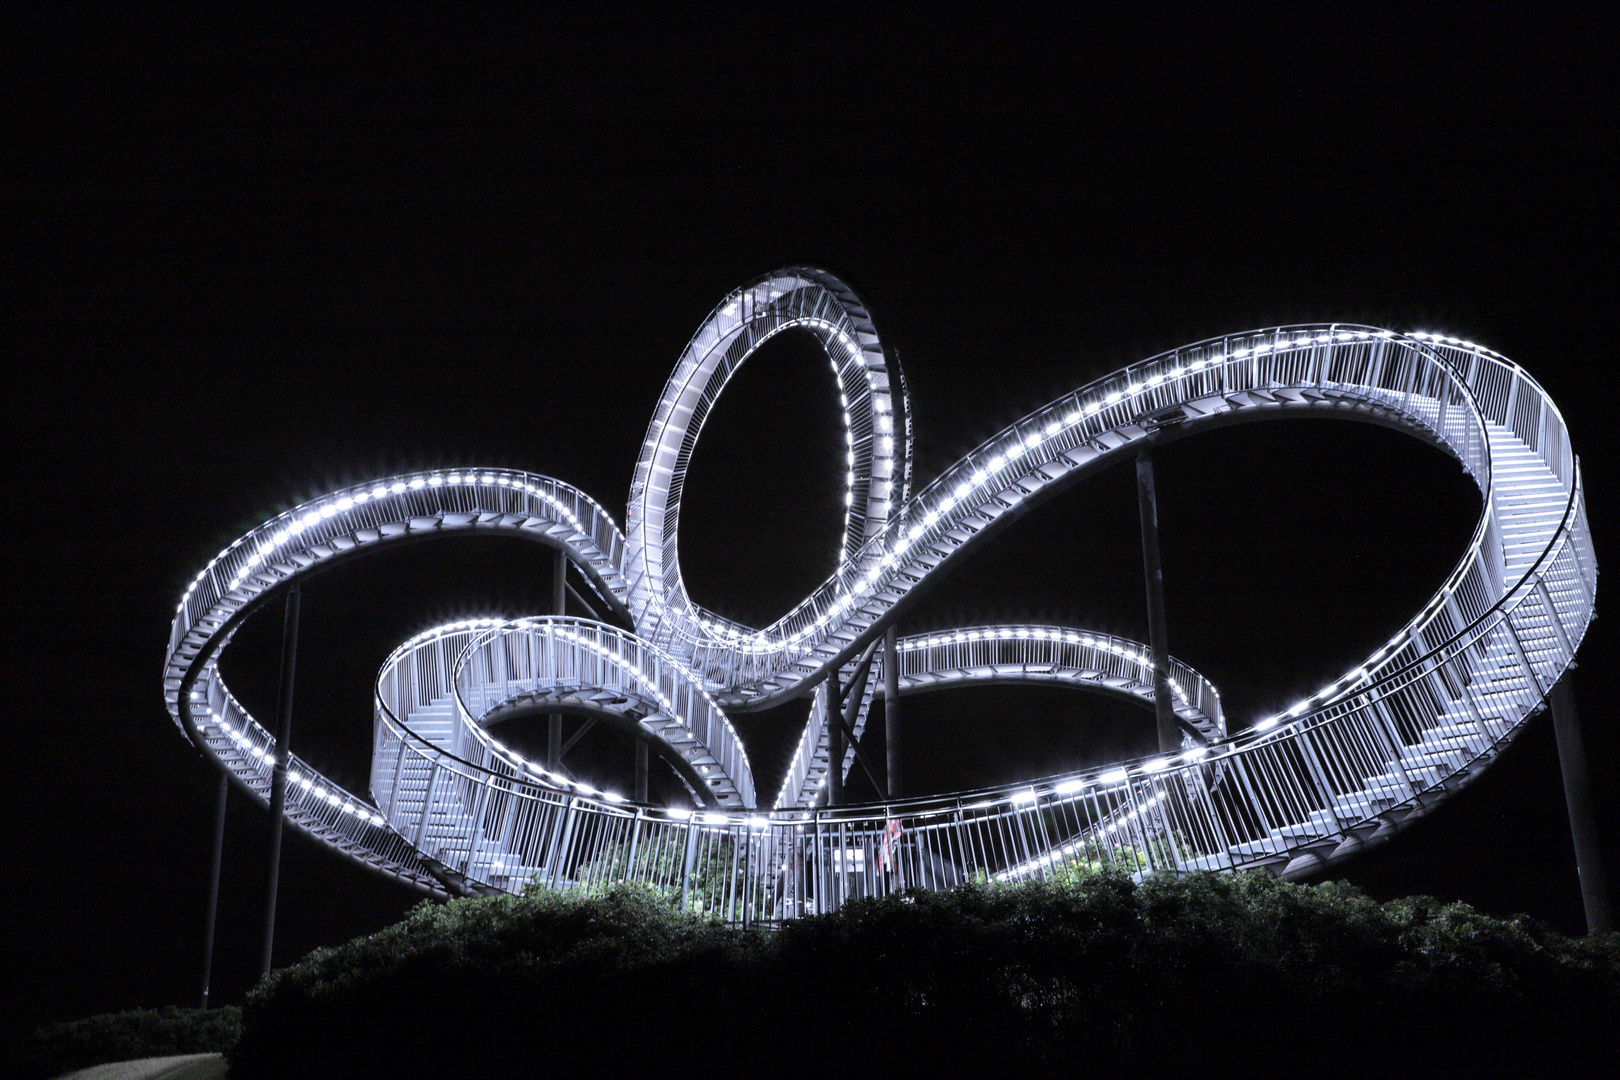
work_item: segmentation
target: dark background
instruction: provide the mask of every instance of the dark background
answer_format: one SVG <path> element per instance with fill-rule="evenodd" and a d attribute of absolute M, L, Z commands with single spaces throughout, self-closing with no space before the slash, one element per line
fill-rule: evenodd
<path fill-rule="evenodd" d="M 170 16 L 72 4 L 13 16 L 5 40 L 2 334 L 10 381 L 6 811 L 15 913 L 6 925 L 10 1025 L 197 998 L 215 776 L 165 716 L 159 675 L 168 622 L 184 585 L 218 549 L 268 515 L 337 487 L 411 468 L 476 464 L 526 468 L 579 484 L 619 517 L 652 405 L 685 340 L 730 287 L 789 262 L 828 266 L 864 297 L 912 385 L 920 483 L 1032 408 L 1127 363 L 1216 334 L 1295 321 L 1341 320 L 1462 335 L 1520 361 L 1561 406 L 1582 459 L 1599 559 L 1613 534 L 1614 14 L 1600 5 L 1494 6 L 1428 16 L 1400 7 L 1256 8 L 1204 16 L 1151 8 L 1053 21 L 937 7 L 790 16 L 734 7 L 667 17 L 624 7 L 585 21 L 389 13 L 338 19 L 282 8 L 228 18 L 207 4 Z M 1383 429 L 1300 420 L 1207 435 L 1158 455 L 1171 649 L 1221 686 L 1234 727 L 1292 703 L 1367 654 L 1416 611 L 1453 566 L 1478 514 L 1478 495 L 1450 458 Z M 750 362 L 717 408 L 695 457 L 682 526 L 683 567 L 697 599 L 742 619 L 776 616 L 828 572 L 840 519 L 841 433 L 830 373 L 813 348 L 787 334 Z M 368 558 L 305 586 L 294 750 L 364 792 L 371 673 L 413 631 L 460 614 L 542 610 L 550 556 L 513 541 L 465 538 Z M 1426 892 L 1580 931 L 1583 921 L 1550 723 L 1540 717 L 1482 780 L 1388 846 L 1335 872 L 1380 897 Z M 907 629 L 1028 619 L 1146 636 L 1132 476 L 1121 468 L 1044 506 L 938 588 Z M 1026 777 L 1149 748 L 1150 717 L 1062 694 L 984 689 L 918 698 L 906 716 L 913 793 Z M 278 958 L 377 929 L 415 897 L 294 836 L 283 863 Z M 214 1002 L 239 1001 L 257 972 L 266 815 L 231 795 Z M 1617 673 L 1607 619 L 1584 643 L 1577 693 L 1613 869 L 1620 737 L 1603 700 Z M 273 711 L 275 619 L 260 617 L 226 656 L 227 673 L 263 717 Z M 803 707 L 742 722 L 763 792 L 773 792 Z"/>

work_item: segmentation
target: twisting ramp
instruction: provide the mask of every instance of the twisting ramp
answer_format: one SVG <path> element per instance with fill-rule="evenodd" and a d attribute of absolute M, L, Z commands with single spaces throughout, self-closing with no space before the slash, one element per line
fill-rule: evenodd
<path fill-rule="evenodd" d="M 431 470 L 343 489 L 277 516 L 228 546 L 195 578 L 176 610 L 163 676 L 168 707 L 178 726 L 251 796 L 268 804 L 275 742 L 221 681 L 218 657 L 244 619 L 308 575 L 389 544 L 471 530 L 506 532 L 562 550 L 603 609 L 630 628 L 563 616 L 471 621 L 432 629 L 399 646 L 377 677 L 370 800 L 341 789 L 298 758 L 290 758 L 286 821 L 354 860 L 432 894 L 640 881 L 729 920 L 767 920 L 832 908 L 851 896 L 972 879 L 1057 876 L 1109 862 L 1141 872 L 1264 868 L 1297 877 L 1389 837 L 1479 774 L 1546 703 L 1592 620 L 1596 577 L 1578 464 L 1558 409 L 1525 371 L 1493 351 L 1453 338 L 1340 324 L 1272 328 L 1213 339 L 1157 356 L 1085 386 L 1020 419 L 913 493 L 904 384 L 857 297 L 831 274 L 801 266 L 770 273 L 727 296 L 692 338 L 658 401 L 635 472 L 624 531 L 587 495 L 556 479 L 510 470 Z M 1038 503 L 1141 449 L 1218 426 L 1321 414 L 1395 427 L 1456 456 L 1483 494 L 1480 520 L 1446 583 L 1385 646 L 1290 711 L 1229 734 L 1214 687 L 1181 661 L 1171 661 L 1172 707 L 1186 734 L 1179 752 L 992 789 L 858 806 L 824 806 L 827 777 L 855 766 L 856 750 L 828 759 L 833 707 L 857 739 L 882 682 L 880 638 L 946 571 Z M 685 591 L 679 559 L 680 496 L 692 447 L 731 374 L 773 335 L 796 326 L 817 336 L 837 377 L 846 430 L 846 523 L 833 576 L 767 628 L 746 627 L 704 610 Z M 1147 647 L 1074 627 L 969 627 L 900 639 L 896 680 L 900 694 L 974 682 L 1047 682 L 1130 697 L 1152 706 L 1154 671 Z M 502 721 L 525 711 L 585 714 L 645 740 L 691 792 L 691 807 L 642 806 L 540 766 L 502 743 Z M 747 754 L 727 716 L 815 693 L 815 704 L 786 776 L 775 794 L 756 793 Z"/>

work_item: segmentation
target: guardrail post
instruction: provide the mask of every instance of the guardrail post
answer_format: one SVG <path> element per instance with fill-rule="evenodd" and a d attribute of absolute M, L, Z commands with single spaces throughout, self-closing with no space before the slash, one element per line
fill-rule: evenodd
<path fill-rule="evenodd" d="M 511 849 L 511 840 L 514 829 L 519 800 L 516 783 L 517 778 L 508 778 L 508 797 L 499 832 L 498 846 L 509 855 L 516 857 Z"/>
<path fill-rule="evenodd" d="M 1157 792 L 1153 809 L 1163 830 L 1164 850 L 1174 870 L 1179 873 L 1185 872 L 1183 855 L 1175 841 L 1172 816 L 1168 804 L 1172 788 L 1167 776 L 1174 776 L 1174 772 L 1157 774 L 1148 785 Z"/>
<path fill-rule="evenodd" d="M 1542 685 L 1541 679 L 1524 649 L 1509 612 L 1502 620 L 1502 624 L 1508 632 L 1508 640 L 1518 658 L 1523 665 L 1531 685 L 1536 691 L 1539 697 L 1545 698 L 1550 690 Z"/>
<path fill-rule="evenodd" d="M 558 825 L 553 842 L 549 861 L 551 873 L 549 887 L 553 889 L 557 888 L 562 862 L 573 830 L 576 796 L 568 796 L 563 809 L 563 819 Z"/>
<path fill-rule="evenodd" d="M 1158 867 L 1154 856 L 1142 802 L 1138 799 L 1134 781 L 1128 778 L 1125 782 L 1125 804 L 1130 807 L 1125 820 L 1128 830 L 1140 844 L 1145 865 L 1136 865 L 1135 870 L 1157 871 Z"/>
<path fill-rule="evenodd" d="M 640 836 L 643 824 L 643 810 L 638 806 L 634 812 L 634 816 L 628 852 L 625 867 L 625 880 L 632 880 L 635 874 L 635 862 L 638 852 Z"/>
<path fill-rule="evenodd" d="M 406 753 L 406 741 L 403 731 L 396 736 L 385 724 L 384 729 L 389 731 L 390 737 L 395 738 L 397 745 L 397 754 L 394 767 L 392 783 L 388 789 L 388 817 L 392 824 L 398 801 L 400 780 Z"/>
<path fill-rule="evenodd" d="M 1565 656 L 1572 659 L 1574 655 L 1575 650 L 1562 624 L 1545 582 L 1545 578 L 1537 578 L 1536 588 L 1539 593 L 1551 624 L 1556 633 Z"/>
<path fill-rule="evenodd" d="M 679 910 L 685 912 L 688 908 L 688 899 L 695 858 L 695 851 L 697 835 L 697 828 L 690 818 L 687 821 L 687 833 L 684 851 Z"/>
<path fill-rule="evenodd" d="M 1243 751 L 1229 755 L 1228 760 L 1255 813 L 1259 825 L 1268 833 L 1278 827 L 1273 821 L 1273 815 L 1268 812 L 1268 808 L 1258 797 L 1257 793 L 1248 776 L 1247 764 Z"/>
<path fill-rule="evenodd" d="M 471 819 L 466 872 L 470 878 L 474 873 L 474 866 L 480 857 L 480 852 L 485 840 L 487 830 L 484 823 L 493 778 L 488 778 L 480 784 L 470 775 L 468 781 L 477 785 L 478 791 L 473 800 Z"/>
<path fill-rule="evenodd" d="M 1323 763 L 1307 731 L 1297 728 L 1293 740 L 1295 746 L 1299 749 L 1307 767 L 1307 772 L 1318 790 L 1324 809 L 1331 809 L 1335 804 L 1334 792 Z"/>
<path fill-rule="evenodd" d="M 1376 389 L 1387 389 L 1378 382 L 1382 376 L 1384 364 L 1389 342 L 1387 338 L 1379 338 L 1377 344 L 1372 351 L 1372 360 L 1367 378 L 1367 385 Z"/>
<path fill-rule="evenodd" d="M 1209 780 L 1220 766 L 1218 762 L 1200 763 L 1184 770 L 1188 788 L 1195 794 L 1195 799 L 1201 803 L 1209 818 L 1213 840 L 1230 856 L 1230 849 L 1233 845 L 1214 800 Z"/>
<path fill-rule="evenodd" d="M 413 836 L 412 846 L 420 850 L 424 839 L 426 826 L 433 799 L 434 792 L 440 767 L 439 761 L 435 758 L 431 762 L 428 780 L 423 792 L 423 804 Z"/>
<path fill-rule="evenodd" d="M 742 881 L 738 876 L 739 860 L 745 854 L 740 848 L 748 843 L 748 830 L 745 824 L 741 830 L 733 829 L 731 833 L 733 846 L 727 892 L 724 908 L 726 912 L 726 922 L 736 921 L 737 905 L 743 899 L 741 892 Z"/>

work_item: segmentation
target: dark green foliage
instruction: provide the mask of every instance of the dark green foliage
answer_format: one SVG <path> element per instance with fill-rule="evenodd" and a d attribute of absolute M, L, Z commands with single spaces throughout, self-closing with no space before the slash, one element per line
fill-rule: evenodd
<path fill-rule="evenodd" d="M 396 926 L 338 948 L 316 950 L 296 965 L 271 973 L 248 997 L 244 1037 L 232 1055 L 232 1077 L 357 1077 L 419 1075 L 474 1076 L 509 1068 L 539 1072 L 588 1065 L 614 1072 L 643 1060 L 637 1032 L 667 1027 L 678 1033 L 721 1031 L 726 1012 L 746 1009 L 752 969 L 764 952 L 755 936 L 694 915 L 677 913 L 649 891 L 621 886 L 598 896 L 531 890 L 525 895 L 420 904 Z"/>
<path fill-rule="evenodd" d="M 241 1032 L 241 1009 L 233 1005 L 211 1010 L 173 1007 L 137 1010 L 99 1015 L 42 1027 L 29 1038 L 11 1075 L 27 1080 L 48 1078 L 92 1065 L 139 1058 L 228 1051 L 236 1042 Z"/>
<path fill-rule="evenodd" d="M 655 881 L 669 884 L 639 886 L 664 901 L 678 906 L 683 896 L 682 875 L 687 851 L 683 843 L 669 839 L 646 840 L 635 847 L 633 865 L 630 857 L 633 846 L 625 841 L 610 846 L 592 860 L 578 868 L 579 880 L 605 883 L 584 888 L 585 895 L 601 895 L 623 886 L 627 878 L 639 882 Z M 695 847 L 691 869 L 685 880 L 685 909 L 693 914 L 723 917 L 728 903 L 737 908 L 742 904 L 736 890 L 750 887 L 736 871 L 736 843 L 728 836 Z M 755 879 L 753 886 L 755 907 L 760 906 L 764 885 Z M 531 883 L 526 892 L 542 887 Z"/>
<path fill-rule="evenodd" d="M 1620 1009 L 1620 938 L 1570 940 L 1528 920 L 1502 920 L 1421 897 L 1380 906 L 1346 885 L 1296 886 L 1255 875 L 1164 877 L 1138 883 L 1111 869 L 1058 884 L 986 885 L 851 902 L 835 914 L 791 922 L 774 933 L 738 931 L 678 911 L 645 890 L 615 889 L 596 897 L 550 894 L 421 905 L 400 925 L 277 971 L 251 995 L 231 1072 L 234 1078 L 534 1074 L 577 1069 L 589 1074 L 826 1076 L 855 1071 L 877 1075 L 1206 1075 L 1240 1067 L 1261 1073 L 1436 1075 L 1585 1072 L 1620 1049 L 1612 1020 Z"/>

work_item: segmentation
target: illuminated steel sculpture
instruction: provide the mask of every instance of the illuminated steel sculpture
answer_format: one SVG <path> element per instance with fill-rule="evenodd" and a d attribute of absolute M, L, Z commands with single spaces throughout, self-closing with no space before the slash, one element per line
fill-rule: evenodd
<path fill-rule="evenodd" d="M 858 299 L 822 270 L 789 267 L 729 294 L 689 343 L 657 404 L 636 468 L 625 531 L 589 496 L 556 479 L 503 469 L 430 470 L 344 489 L 280 515 L 228 546 L 195 578 L 176 611 L 165 667 L 167 706 L 179 727 L 257 801 L 268 803 L 275 740 L 230 694 L 217 659 L 245 618 L 313 571 L 406 538 L 486 529 L 560 548 L 629 632 L 597 621 L 559 616 L 455 623 L 416 636 L 396 649 L 377 678 L 370 802 L 291 760 L 285 820 L 370 868 L 436 895 L 518 888 L 534 879 L 557 888 L 639 880 L 733 921 L 769 920 L 836 906 L 848 897 L 990 876 L 1008 881 L 1112 861 L 1138 872 L 1266 867 L 1293 878 L 1389 837 L 1479 774 L 1540 709 L 1572 660 L 1592 616 L 1596 575 L 1577 464 L 1559 411 L 1530 377 L 1500 354 L 1455 338 L 1335 324 L 1250 331 L 1177 349 L 1092 383 L 1018 420 L 916 493 L 909 492 L 910 439 L 902 384 Z M 884 632 L 953 564 L 1012 522 L 1019 511 L 1148 446 L 1211 428 L 1254 420 L 1326 414 L 1395 427 L 1457 457 L 1482 491 L 1483 511 L 1465 552 L 1440 591 L 1379 651 L 1289 711 L 1229 736 L 1214 689 L 1192 669 L 1172 661 L 1169 682 L 1186 737 L 1176 752 L 999 788 L 857 806 L 825 806 L 824 790 L 856 764 L 853 739 L 830 764 L 829 734 L 859 736 L 879 686 Z M 677 547 L 681 490 L 693 443 L 729 377 L 766 339 L 793 326 L 817 335 L 836 374 L 846 426 L 846 524 L 835 573 L 779 621 L 757 630 L 704 611 L 685 592 Z M 896 687 L 905 694 L 948 682 L 1040 680 L 1153 700 L 1152 653 L 1144 646 L 1072 627 L 970 628 L 899 639 Z M 551 772 L 501 744 L 496 720 L 520 710 L 587 712 L 648 742 L 692 791 L 690 809 L 641 805 Z M 779 792 L 762 802 L 729 714 L 815 693 L 815 706 Z"/>

